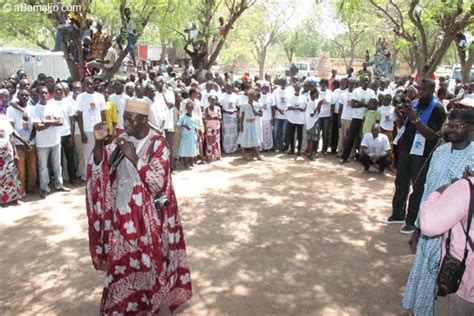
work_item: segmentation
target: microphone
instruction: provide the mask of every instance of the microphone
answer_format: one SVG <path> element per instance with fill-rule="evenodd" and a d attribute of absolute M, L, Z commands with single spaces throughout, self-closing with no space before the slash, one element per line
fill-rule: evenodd
<path fill-rule="evenodd" d="M 120 146 L 117 145 L 116 147 L 109 158 L 108 162 L 111 167 L 113 168 L 117 168 L 125 156 L 124 155 L 120 147 Z M 124 133 L 117 138 L 117 143 L 122 142 L 128 140 L 128 135 Z"/>

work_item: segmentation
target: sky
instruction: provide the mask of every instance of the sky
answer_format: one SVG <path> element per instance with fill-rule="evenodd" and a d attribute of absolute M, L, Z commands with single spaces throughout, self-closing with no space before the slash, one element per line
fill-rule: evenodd
<path fill-rule="evenodd" d="M 319 6 L 320 10 L 319 12 L 320 16 L 315 15 L 317 11 L 313 9 L 317 0 L 281 0 L 282 5 L 293 3 L 295 4 L 295 12 L 292 18 L 287 21 L 287 24 L 290 29 L 296 28 L 301 21 L 311 18 L 312 14 L 316 16 L 313 17 L 318 27 L 318 32 L 323 36 L 329 39 L 333 39 L 338 35 L 344 32 L 343 26 L 338 22 L 335 9 L 329 0 L 321 0 Z"/>

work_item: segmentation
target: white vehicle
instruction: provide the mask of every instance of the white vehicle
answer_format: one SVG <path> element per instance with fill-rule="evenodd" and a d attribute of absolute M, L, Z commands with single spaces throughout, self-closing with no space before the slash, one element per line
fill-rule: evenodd
<path fill-rule="evenodd" d="M 448 91 L 453 92 L 454 92 L 456 84 L 456 80 L 461 80 L 462 78 L 461 71 L 461 67 L 460 65 L 456 65 L 453 70 L 452 74 L 449 80 L 448 89 Z M 472 66 L 470 72 L 470 80 L 468 81 L 473 82 L 474 80 L 474 66 Z"/>
<path fill-rule="evenodd" d="M 293 64 L 298 68 L 298 70 L 296 76 L 299 79 L 303 79 L 301 78 L 306 77 L 315 76 L 316 65 L 314 63 L 308 62 L 298 62 L 287 65 L 287 71 L 286 69 L 287 76 L 290 76 L 291 72 L 291 68 Z"/>

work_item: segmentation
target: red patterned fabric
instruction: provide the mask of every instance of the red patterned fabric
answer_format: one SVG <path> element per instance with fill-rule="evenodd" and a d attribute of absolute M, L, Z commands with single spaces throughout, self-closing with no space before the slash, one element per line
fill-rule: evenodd
<path fill-rule="evenodd" d="M 136 168 L 128 159 L 124 158 L 117 169 L 111 168 L 107 161 L 116 144 L 106 145 L 103 163 L 98 166 L 88 164 L 86 194 L 90 249 L 92 260 L 95 268 L 106 272 L 106 276 L 101 305 L 101 313 L 105 315 L 131 315 L 157 313 L 164 302 L 172 311 L 192 297 L 191 282 L 182 227 L 170 173 L 170 152 L 165 139 L 152 131 L 149 137 L 138 153 L 139 161 Z M 153 197 L 167 195 L 170 204 L 157 211 L 153 203 Z"/>

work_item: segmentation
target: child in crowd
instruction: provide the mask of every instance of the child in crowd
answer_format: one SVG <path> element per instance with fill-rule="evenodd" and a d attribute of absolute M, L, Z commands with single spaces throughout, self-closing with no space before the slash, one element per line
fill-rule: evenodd
<path fill-rule="evenodd" d="M 305 112 L 307 140 L 307 145 L 306 149 L 305 154 L 310 160 L 315 160 L 315 153 L 314 153 L 316 149 L 314 145 L 318 142 L 319 138 L 318 125 L 317 123 L 318 119 L 317 107 L 319 92 L 315 87 L 310 92 L 310 100 L 307 104 Z"/>
<path fill-rule="evenodd" d="M 258 160 L 263 160 L 259 152 L 260 141 L 259 141 L 257 124 L 256 120 L 257 116 L 262 116 L 262 112 L 259 104 L 256 100 L 256 93 L 253 89 L 249 89 L 247 93 L 248 102 L 246 104 L 242 104 L 240 108 L 241 118 L 240 127 L 241 133 L 240 142 L 242 154 L 243 159 L 246 160 L 245 154 L 245 149 L 252 149 Z"/>
<path fill-rule="evenodd" d="M 375 123 L 379 123 L 381 118 L 381 116 L 379 111 L 377 111 L 378 106 L 378 102 L 376 98 L 371 98 L 368 103 L 367 108 L 364 112 L 364 120 L 362 132 L 362 135 L 364 135 L 371 132 L 372 127 Z"/>
<path fill-rule="evenodd" d="M 186 102 L 186 114 L 182 115 L 177 125 L 181 128 L 181 134 L 179 150 L 179 157 L 183 159 L 183 164 L 186 169 L 193 165 L 193 159 L 197 156 L 197 152 L 198 132 L 199 125 L 197 117 L 193 116 L 194 103 L 191 101 Z"/>

